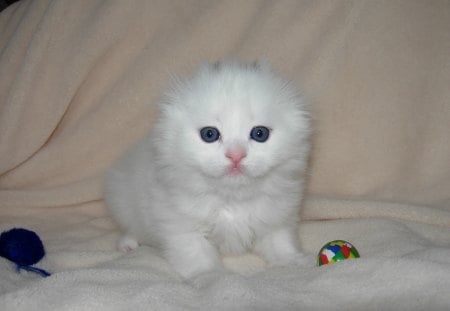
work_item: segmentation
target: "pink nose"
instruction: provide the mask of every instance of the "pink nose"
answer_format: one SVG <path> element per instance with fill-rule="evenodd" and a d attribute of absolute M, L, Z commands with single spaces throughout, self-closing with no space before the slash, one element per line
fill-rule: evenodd
<path fill-rule="evenodd" d="M 225 155 L 228 158 L 232 161 L 235 166 L 240 163 L 241 160 L 247 156 L 245 149 L 239 146 L 236 146 L 227 151 Z"/>

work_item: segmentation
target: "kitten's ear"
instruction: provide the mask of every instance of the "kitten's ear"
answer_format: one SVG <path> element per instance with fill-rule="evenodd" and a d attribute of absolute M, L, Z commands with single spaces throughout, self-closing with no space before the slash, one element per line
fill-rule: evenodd
<path fill-rule="evenodd" d="M 251 62 L 250 67 L 256 70 L 267 72 L 271 72 L 272 70 L 272 68 L 270 62 L 266 59 L 263 59 L 259 60 L 255 60 L 252 64 Z"/>
<path fill-rule="evenodd" d="M 219 60 L 213 63 L 202 63 L 199 67 L 197 73 L 198 74 L 204 73 L 219 72 L 222 70 L 225 65 L 225 64 L 223 61 Z"/>
<path fill-rule="evenodd" d="M 235 61 L 227 60 L 225 61 L 219 60 L 213 63 L 206 64 L 202 67 L 209 71 L 220 72 L 224 67 L 229 66 L 236 66 L 250 70 L 261 71 L 266 72 L 270 72 L 272 71 L 271 66 L 269 61 L 265 59 L 261 59 L 263 60 L 255 60 L 254 62 L 245 64 L 239 63 Z"/>
<path fill-rule="evenodd" d="M 215 71 L 219 71 L 221 70 L 223 66 L 223 62 L 219 60 L 220 61 L 217 61 L 211 64 L 211 68 Z"/>

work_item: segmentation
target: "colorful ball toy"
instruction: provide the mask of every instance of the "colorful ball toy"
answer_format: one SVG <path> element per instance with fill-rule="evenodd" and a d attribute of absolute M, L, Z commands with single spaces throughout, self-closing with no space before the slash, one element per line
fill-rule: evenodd
<path fill-rule="evenodd" d="M 318 254 L 317 265 L 320 266 L 328 264 L 332 264 L 339 261 L 358 258 L 360 257 L 359 253 L 355 247 L 350 243 L 346 241 L 342 240 L 336 240 L 329 242 L 323 246 Z"/>

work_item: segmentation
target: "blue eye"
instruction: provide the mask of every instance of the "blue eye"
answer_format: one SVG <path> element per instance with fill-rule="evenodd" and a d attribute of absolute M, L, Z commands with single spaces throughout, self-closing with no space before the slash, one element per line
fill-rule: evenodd
<path fill-rule="evenodd" d="M 211 127 L 205 127 L 201 129 L 200 130 L 200 135 L 203 141 L 210 143 L 217 141 L 220 137 L 220 133 L 217 128 Z"/>
<path fill-rule="evenodd" d="M 270 130 L 267 127 L 263 126 L 257 126 L 253 128 L 250 133 L 250 138 L 258 142 L 264 142 L 268 140 L 270 134 Z"/>

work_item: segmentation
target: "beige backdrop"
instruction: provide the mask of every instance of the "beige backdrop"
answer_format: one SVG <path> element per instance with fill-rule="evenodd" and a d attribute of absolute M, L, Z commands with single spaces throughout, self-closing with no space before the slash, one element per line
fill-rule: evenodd
<path fill-rule="evenodd" d="M 8 310 L 74 310 L 249 310 L 450 310 L 450 304 L 450 98 L 450 2 L 446 0 L 295 0 L 291 1 L 191 0 L 107 0 L 21 0 L 0 13 L 0 232 L 17 226 L 36 230 L 44 242 L 47 254 L 37 265 L 54 274 L 45 280 L 32 273 L 17 273 L 10 261 L 0 257 L 0 309 Z M 299 233 L 303 250 L 308 256 L 307 265 L 264 269 L 264 262 L 250 254 L 240 258 L 224 258 L 226 266 L 245 275 L 225 274 L 190 283 L 182 281 L 155 249 L 145 246 L 125 255 L 114 249 L 120 231 L 103 206 L 101 179 L 104 170 L 131 144 L 147 132 L 157 114 L 154 104 L 173 75 L 189 74 L 201 62 L 228 58 L 250 61 L 263 58 L 269 60 L 280 74 L 297 82 L 310 103 L 314 124 L 313 147 L 308 174 L 309 183 Z M 361 259 L 323 267 L 315 267 L 315 256 L 323 244 L 336 238 L 351 241 L 359 250 Z"/>
<path fill-rule="evenodd" d="M 140 1 L 86 1 L 81 4 L 76 1 L 25 1 L 2 12 L 0 19 L 0 200 L 3 207 L 71 205 L 101 199 L 100 174 L 125 148 L 148 130 L 155 115 L 154 104 L 172 74 L 181 75 L 191 72 L 201 62 L 229 58 L 243 60 L 268 59 L 283 76 L 297 81 L 311 105 L 315 129 L 309 174 L 308 194 L 321 197 L 354 198 L 419 204 L 450 210 L 450 65 L 450 9 L 447 1 Z"/>

